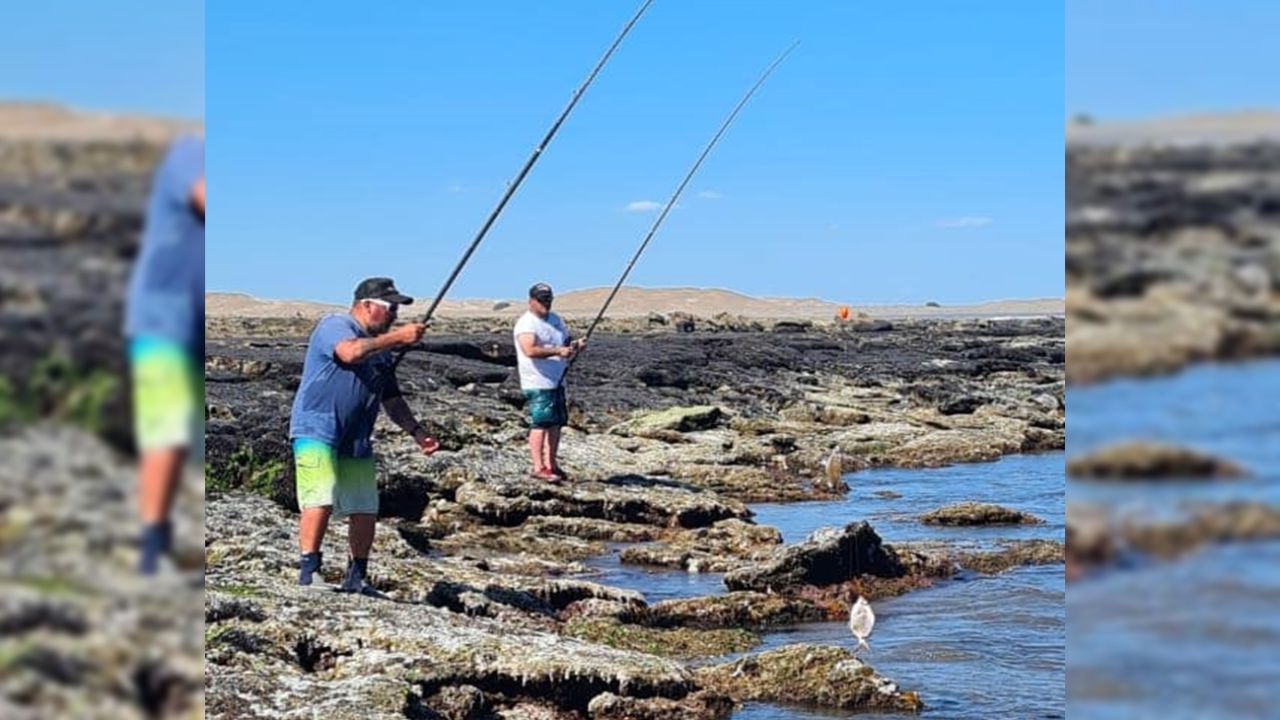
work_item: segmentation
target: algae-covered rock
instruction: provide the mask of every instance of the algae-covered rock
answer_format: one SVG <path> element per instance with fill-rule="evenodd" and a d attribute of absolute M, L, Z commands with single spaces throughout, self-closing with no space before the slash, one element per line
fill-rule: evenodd
<path fill-rule="evenodd" d="M 663 629 L 623 623 L 614 618 L 596 618 L 578 617 L 567 622 L 562 631 L 565 635 L 621 649 L 630 650 L 679 659 L 689 659 L 721 656 L 748 650 L 760 644 L 760 637 L 741 628 L 707 630 L 684 628 Z"/>
<path fill-rule="evenodd" d="M 612 693 L 603 693 L 593 698 L 587 709 L 588 717 L 592 720 L 722 720 L 731 716 L 734 704 L 729 697 L 700 690 L 679 702 L 663 698 L 649 698 L 621 697 Z"/>
<path fill-rule="evenodd" d="M 1215 479 L 1241 478 L 1247 473 L 1233 462 L 1184 448 L 1147 442 L 1133 442 L 1110 447 L 1067 462 L 1068 474 L 1073 477 L 1103 480 Z"/>
<path fill-rule="evenodd" d="M 518 525 L 533 516 L 582 517 L 616 522 L 692 528 L 706 526 L 727 518 L 748 518 L 752 514 L 741 502 L 718 497 L 714 494 L 684 487 L 658 486 L 635 486 L 601 483 L 580 483 L 553 485 L 538 481 L 509 479 L 466 483 L 455 491 L 456 501 L 468 512 L 491 524 L 506 526 Z"/>
<path fill-rule="evenodd" d="M 840 648 L 790 645 L 780 649 L 746 657 L 730 663 L 702 668 L 697 671 L 698 682 L 705 688 L 728 695 L 738 701 L 764 701 L 808 705 L 845 710 L 880 710 L 917 711 L 924 706 L 915 692 L 900 690 L 896 683 L 876 673 L 874 669 L 854 656 L 851 651 Z"/>
<path fill-rule="evenodd" d="M 1021 525 L 1043 524 L 1042 520 L 1024 512 L 988 503 L 962 502 L 932 511 L 921 516 L 920 521 L 925 524 L 951 526 Z"/>
<path fill-rule="evenodd" d="M 612 428 L 611 433 L 627 437 L 650 437 L 664 440 L 669 432 L 682 433 L 709 429 L 718 425 L 727 417 L 724 411 L 717 406 L 694 406 L 692 407 L 674 407 L 655 413 L 642 414 Z"/>
<path fill-rule="evenodd" d="M 966 569 L 987 574 L 995 574 L 1017 567 L 1059 564 L 1065 562 L 1065 547 L 1062 542 L 1040 539 L 1035 540 L 1003 541 L 1000 548 L 992 551 L 980 552 L 960 553 L 956 559 L 957 564 Z"/>

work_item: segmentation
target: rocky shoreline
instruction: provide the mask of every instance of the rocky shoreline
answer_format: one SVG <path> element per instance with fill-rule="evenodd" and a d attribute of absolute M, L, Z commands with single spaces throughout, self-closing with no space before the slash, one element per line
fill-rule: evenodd
<path fill-rule="evenodd" d="M 166 149 L 162 140 L 136 142 L 0 138 L 0 345 L 0 425 L 36 418 L 60 418 L 100 434 L 118 448 L 128 449 L 131 445 L 122 330 L 124 291 L 139 244 L 151 174 Z"/>
<path fill-rule="evenodd" d="M 136 577 L 135 467 L 129 456 L 132 444 L 121 322 L 125 284 L 138 247 L 151 174 L 180 124 L 146 123 L 143 129 L 124 119 L 99 118 L 84 125 L 60 108 L 0 105 L 0 345 L 0 557 L 0 717 L 17 719 L 57 717 L 110 718 L 199 717 L 203 711 L 200 569 L 203 521 L 202 478 L 188 479 L 177 502 L 176 534 L 181 552 L 178 566 L 154 583 Z"/>
<path fill-rule="evenodd" d="M 0 716 L 19 720 L 54 717 L 143 719 L 199 717 L 203 706 L 200 610 L 204 590 L 200 582 L 203 527 L 202 477 L 186 477 L 175 503 L 175 537 L 179 563 L 154 580 L 137 577 L 137 525 L 134 507 L 135 465 L 96 437 L 72 428 L 40 424 L 0 438 L 0 626 Z"/>
<path fill-rule="evenodd" d="M 1273 142 L 1190 144 L 1069 145 L 1067 152 L 1067 244 L 1068 382 L 1078 384 L 1175 372 L 1193 363 L 1275 356 L 1280 348 L 1280 143 Z M 1179 557 L 1206 544 L 1275 538 L 1272 507 L 1254 502 L 1203 507 L 1186 517 L 1153 524 L 1115 517 L 1108 508 L 1070 503 L 1068 513 L 1068 579 L 1075 579 L 1147 557 Z M 1208 457 L 1187 449 L 1128 442 L 1133 438 L 1114 438 L 1115 446 L 1068 463 L 1071 474 L 1091 482 L 1165 483 L 1237 478 L 1245 473 L 1229 459 Z"/>
<path fill-rule="evenodd" d="M 994 573 L 1022 565 L 1063 563 L 1062 543 L 1023 540 L 985 551 L 937 544 L 889 545 L 865 521 L 823 530 L 804 542 L 784 546 L 776 529 L 755 524 L 747 503 L 834 498 L 846 493 L 842 474 L 876 466 L 929 467 L 1063 447 L 1062 320 L 866 323 L 856 327 L 698 318 L 692 328 L 666 317 L 615 322 L 599 335 L 574 371 L 562 457 L 575 482 L 554 487 L 526 479 L 521 406 L 506 323 L 492 320 L 442 321 L 428 337 L 428 351 L 409 355 L 399 373 L 410 402 L 445 448 L 431 459 L 420 456 L 384 423 L 376 430 L 383 519 L 373 557 L 373 577 L 386 599 L 352 598 L 294 588 L 296 520 L 285 434 L 309 322 L 218 319 L 208 342 L 207 688 L 210 717 L 289 717 L 303 701 L 339 717 L 723 718 L 744 701 L 795 703 L 831 708 L 912 711 L 929 703 L 842 648 L 802 647 L 751 653 L 769 628 L 844 617 L 858 593 L 876 599 L 924 588 L 964 571 Z M 724 575 L 724 593 L 650 604 L 638 593 L 597 583 L 585 561 L 622 542 L 621 562 Z M 1034 521 L 980 506 L 957 511 L 974 522 Z M 326 544 L 327 579 L 336 582 L 344 552 L 338 531 Z M 289 691 L 269 693 L 262 676 Z M 379 697 L 376 711 L 357 698 Z"/>
<path fill-rule="evenodd" d="M 1251 358 L 1280 353 L 1280 142 L 1230 145 L 1068 146 L 1066 159 L 1067 217 L 1066 261 L 1069 367 L 1070 382 L 1096 382 L 1113 377 L 1169 373 L 1197 361 Z"/>

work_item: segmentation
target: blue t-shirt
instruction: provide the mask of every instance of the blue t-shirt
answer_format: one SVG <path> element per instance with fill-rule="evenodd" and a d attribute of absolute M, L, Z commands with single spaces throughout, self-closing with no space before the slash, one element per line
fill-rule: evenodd
<path fill-rule="evenodd" d="M 204 327 L 204 265 L 205 231 L 204 219 L 191 204 L 191 188 L 204 174 L 204 140 L 197 137 L 183 137 L 174 141 L 153 177 L 140 252 L 130 280 L 125 317 L 125 334 L 132 338 L 144 337 L 170 341 L 184 346 L 196 356 L 203 357 Z"/>
<path fill-rule="evenodd" d="M 381 353 L 354 365 L 343 364 L 334 355 L 336 346 L 347 339 L 369 337 L 348 313 L 323 316 L 311 335 L 305 358 L 301 382 L 292 407 L 290 430 L 290 439 L 304 438 L 316 440 L 335 447 L 341 457 L 367 458 L 372 456 L 371 436 L 382 400 L 400 395 L 392 366 L 391 353 Z"/>

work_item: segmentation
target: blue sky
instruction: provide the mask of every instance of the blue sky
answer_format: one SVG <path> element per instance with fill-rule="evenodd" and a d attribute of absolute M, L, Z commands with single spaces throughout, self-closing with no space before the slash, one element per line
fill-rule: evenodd
<path fill-rule="evenodd" d="M 1280 4 L 1271 0 L 1067 0 L 1067 112 L 1072 115 L 1086 113 L 1100 119 L 1137 119 L 1190 113 L 1280 108 L 1280 84 L 1277 80 L 1280 52 L 1277 31 L 1280 27 Z"/>
<path fill-rule="evenodd" d="M 722 119 L 767 63 L 796 38 L 802 44 L 739 116 L 631 276 L 634 285 L 724 287 L 755 295 L 812 296 L 853 303 L 959 302 L 1062 295 L 1063 10 L 1057 3 L 994 0 L 969 3 L 729 2 L 657 0 L 589 91 L 463 273 L 450 297 L 517 297 L 538 278 L 563 290 L 611 285 L 655 215 L 626 209 L 634 203 L 664 201 Z M 578 0 L 548 3 L 392 1 L 362 6 L 326 1 L 306 5 L 223 0 L 207 8 L 208 169 L 215 192 L 208 228 L 207 287 L 262 296 L 344 302 L 361 276 L 389 273 L 406 292 L 432 296 L 512 176 L 598 56 L 639 3 Z"/>
<path fill-rule="evenodd" d="M 40 0 L 5 3 L 0 23 L 0 100 L 30 100 L 53 101 L 88 110 L 140 113 L 198 119 L 204 115 L 204 3 L 198 0 Z"/>

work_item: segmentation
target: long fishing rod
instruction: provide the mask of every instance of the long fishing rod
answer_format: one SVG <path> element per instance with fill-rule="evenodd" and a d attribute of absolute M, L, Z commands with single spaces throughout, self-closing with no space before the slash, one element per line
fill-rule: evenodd
<path fill-rule="evenodd" d="M 651 227 L 592 322 L 583 338 L 584 342 L 589 339 L 603 318 L 609 306 L 620 290 L 630 273 L 670 211 L 675 205 L 685 188 L 711 151 L 747 102 L 764 83 L 777 66 L 790 54 L 800 42 L 796 41 L 776 59 L 768 67 L 756 82 L 734 107 L 678 186 L 669 201 Z M 575 354 L 570 359 L 562 376 L 561 384 L 579 355 Z"/>
<path fill-rule="evenodd" d="M 507 186 L 505 191 L 444 283 L 426 311 L 421 322 L 425 324 L 429 321 L 463 268 L 516 191 L 558 131 L 572 110 L 635 24 L 654 0 L 645 0 L 601 57 L 584 81 L 574 92 L 569 102 L 515 177 Z M 392 366 L 393 372 L 411 347 L 398 351 Z"/>

